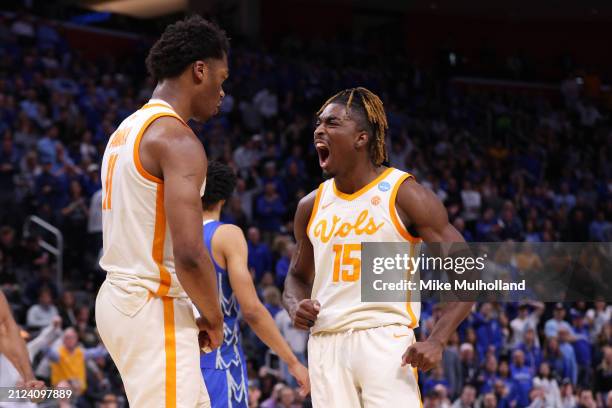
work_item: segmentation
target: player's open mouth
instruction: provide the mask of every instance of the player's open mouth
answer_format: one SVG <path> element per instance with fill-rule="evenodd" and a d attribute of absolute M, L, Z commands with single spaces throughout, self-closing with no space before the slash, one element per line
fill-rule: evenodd
<path fill-rule="evenodd" d="M 320 167 L 324 169 L 327 165 L 329 161 L 330 153 L 330 151 L 328 145 L 323 142 L 319 141 L 318 141 L 316 142 L 315 143 L 315 148 L 318 154 Z"/>

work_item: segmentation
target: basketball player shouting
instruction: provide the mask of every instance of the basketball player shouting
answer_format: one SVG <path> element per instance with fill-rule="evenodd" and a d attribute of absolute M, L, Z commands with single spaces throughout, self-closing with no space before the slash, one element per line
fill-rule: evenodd
<path fill-rule="evenodd" d="M 219 347 L 223 337 L 223 319 L 218 301 L 215 270 L 202 241 L 201 216 L 207 161 L 203 146 L 186 123 L 190 118 L 204 122 L 215 114 L 224 95 L 222 84 L 228 76 L 227 56 L 229 45 L 225 32 L 200 17 L 195 16 L 168 26 L 149 54 L 146 67 L 158 83 L 149 102 L 122 122 L 107 144 L 102 163 L 103 203 L 103 255 L 99 264 L 108 273 L 96 299 L 96 322 L 102 339 L 121 375 L 130 406 L 137 408 L 162 407 L 203 407 L 211 405 L 200 373 L 198 331 L 209 348 Z M 194 319 L 191 300 L 203 314 L 197 323 Z"/>
<path fill-rule="evenodd" d="M 449 222 L 446 210 L 434 194 L 417 183 L 412 175 L 381 165 L 386 160 L 385 139 L 387 122 L 381 99 L 365 88 L 343 90 L 329 99 L 319 111 L 314 140 L 321 168 L 332 177 L 299 202 L 294 222 L 297 245 L 286 282 L 284 301 L 296 327 L 311 330 L 312 334 L 308 346 L 312 398 L 314 407 L 417 407 L 421 404 L 417 380 L 417 369 L 428 370 L 440 363 L 444 345 L 460 323 L 469 313 L 472 302 L 448 304 L 426 342 L 415 342 L 413 330 L 419 322 L 420 303 L 362 303 L 360 283 L 360 242 L 409 242 L 414 250 L 421 240 L 428 242 L 464 242 L 463 238 Z"/>

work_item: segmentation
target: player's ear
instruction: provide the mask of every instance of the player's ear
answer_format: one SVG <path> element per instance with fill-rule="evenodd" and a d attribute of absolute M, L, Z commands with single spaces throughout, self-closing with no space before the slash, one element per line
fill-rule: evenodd
<path fill-rule="evenodd" d="M 354 144 L 356 149 L 363 148 L 363 147 L 368 145 L 369 141 L 369 136 L 367 132 L 365 131 L 361 131 L 357 136 Z"/>
<path fill-rule="evenodd" d="M 200 60 L 193 62 L 192 68 L 193 74 L 193 75 L 197 82 L 202 82 L 205 78 L 207 69 L 208 69 L 205 62 Z"/>

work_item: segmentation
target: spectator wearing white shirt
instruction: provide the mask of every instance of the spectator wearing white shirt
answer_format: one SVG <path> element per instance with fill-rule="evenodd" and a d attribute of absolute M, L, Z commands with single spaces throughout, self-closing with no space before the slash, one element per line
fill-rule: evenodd
<path fill-rule="evenodd" d="M 586 313 L 586 317 L 592 326 L 592 331 L 593 339 L 597 338 L 602 329 L 605 324 L 611 320 L 612 316 L 612 306 L 608 305 L 603 301 L 596 301 L 594 304 L 594 308 L 589 309 Z"/>
<path fill-rule="evenodd" d="M 57 308 L 53 304 L 51 292 L 48 288 L 44 288 L 40 291 L 39 298 L 39 302 L 30 307 L 27 313 L 27 326 L 33 328 L 39 329 L 50 325 L 58 314 Z"/>
<path fill-rule="evenodd" d="M 513 333 L 511 343 L 513 348 L 517 347 L 520 343 L 524 342 L 526 331 L 530 328 L 536 329 L 545 306 L 540 302 L 535 302 L 531 304 L 536 309 L 532 312 L 529 311 L 529 304 L 525 303 L 519 305 L 519 315 L 509 323 Z M 539 345 L 536 337 L 536 345 Z"/>
<path fill-rule="evenodd" d="M 464 181 L 463 189 L 461 193 L 461 197 L 462 201 L 463 209 L 462 217 L 465 221 L 469 229 L 473 229 L 473 227 L 480 214 L 482 203 L 481 196 L 480 192 L 473 188 L 469 180 Z"/>

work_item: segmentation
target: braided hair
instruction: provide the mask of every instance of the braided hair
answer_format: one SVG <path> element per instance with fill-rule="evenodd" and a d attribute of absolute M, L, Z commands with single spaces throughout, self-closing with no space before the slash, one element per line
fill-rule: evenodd
<path fill-rule="evenodd" d="M 358 111 L 364 120 L 362 124 L 364 128 L 372 138 L 370 139 L 369 148 L 370 157 L 373 163 L 378 167 L 388 160 L 385 142 L 386 132 L 388 128 L 388 124 L 382 101 L 378 96 L 369 90 L 363 87 L 357 87 L 343 90 L 329 98 L 318 111 L 316 115 L 320 115 L 327 106 L 333 103 L 345 104 L 347 111 L 352 112 Z"/>

